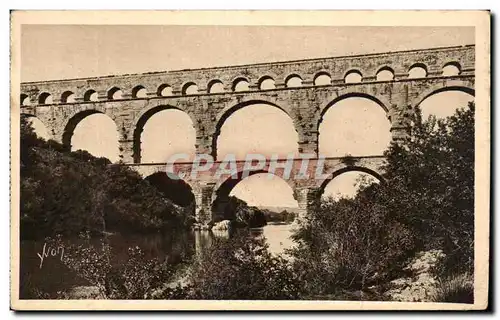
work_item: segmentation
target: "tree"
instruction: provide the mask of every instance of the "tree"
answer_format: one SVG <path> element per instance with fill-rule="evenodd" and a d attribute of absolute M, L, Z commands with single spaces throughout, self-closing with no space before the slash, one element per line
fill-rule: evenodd
<path fill-rule="evenodd" d="M 72 235 L 87 231 L 98 233 L 113 231 L 127 231 L 142 232 L 167 228 L 183 228 L 187 218 L 184 212 L 167 199 L 153 186 L 146 181 L 136 172 L 122 165 L 112 165 L 108 159 L 95 157 L 85 151 L 70 152 L 54 141 L 47 141 L 37 138 L 27 119 L 23 117 L 21 123 L 20 207 L 21 221 L 21 238 L 42 238 L 59 234 Z"/>
<path fill-rule="evenodd" d="M 296 233 L 295 238 L 302 244 L 293 253 L 296 259 L 296 268 L 311 292 L 322 293 L 340 289 L 349 290 L 365 290 L 370 286 L 382 284 L 398 276 L 403 270 L 404 263 L 418 250 L 442 249 L 446 256 L 440 272 L 445 274 L 460 273 L 473 273 L 474 225 L 474 105 L 470 103 L 467 108 L 457 110 L 455 115 L 440 121 L 434 117 L 424 120 L 418 107 L 412 117 L 412 132 L 408 139 L 399 143 L 393 143 L 385 153 L 387 160 L 382 177 L 385 183 L 380 186 L 363 186 L 354 199 L 328 200 L 309 217 L 308 223 Z"/>
<path fill-rule="evenodd" d="M 422 119 L 421 111 L 417 109 L 414 115 L 411 139 L 401 145 L 393 144 L 386 154 L 388 159 L 384 177 L 388 185 L 383 194 L 383 199 L 392 215 L 414 230 L 418 237 L 420 248 L 442 248 L 447 255 L 447 268 L 455 267 L 458 271 L 473 271 L 474 224 L 474 104 L 470 103 L 466 109 L 458 109 L 454 115 L 443 120 L 437 120 L 434 116 L 427 120 Z"/>
<path fill-rule="evenodd" d="M 314 295 L 333 294 L 335 299 L 344 299 L 349 298 L 346 293 L 358 291 L 364 294 L 368 292 L 369 287 L 380 286 L 401 275 L 401 266 L 414 252 L 414 237 L 409 228 L 393 218 L 378 198 L 383 187 L 373 184 L 362 189 L 354 199 L 343 198 L 337 201 L 332 199 L 325 200 L 308 220 L 306 225 L 301 228 L 293 237 L 300 243 L 298 247 L 292 251 L 295 261 L 295 268 L 303 283 L 306 291 Z M 365 295 L 357 297 L 362 301 L 370 298 Z M 372 292 L 379 299 L 380 293 Z"/>
<path fill-rule="evenodd" d="M 234 221 L 237 227 L 262 227 L 267 224 L 265 215 L 263 211 L 256 207 L 250 206 L 244 201 L 234 196 L 229 196 L 228 202 L 224 208 L 224 212 L 222 217 L 218 217 L 218 221 L 220 219 L 230 220 Z"/>

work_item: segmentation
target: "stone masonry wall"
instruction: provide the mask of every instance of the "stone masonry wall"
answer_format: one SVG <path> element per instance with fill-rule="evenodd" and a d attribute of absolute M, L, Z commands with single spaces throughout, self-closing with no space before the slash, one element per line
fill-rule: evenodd
<path fill-rule="evenodd" d="M 400 139 L 408 135 L 408 117 L 418 104 L 433 93 L 445 90 L 457 90 L 474 94 L 474 79 L 475 47 L 466 46 L 329 58 L 267 63 L 248 65 L 172 71 L 139 74 L 25 83 L 21 84 L 21 113 L 40 119 L 53 139 L 61 142 L 70 149 L 72 133 L 80 121 L 90 114 L 99 113 L 106 114 L 115 122 L 119 137 L 120 162 L 127 164 L 141 164 L 141 133 L 147 120 L 156 113 L 162 110 L 173 108 L 183 111 L 190 116 L 196 132 L 196 152 L 212 154 L 217 160 L 217 139 L 224 121 L 235 111 L 249 104 L 260 103 L 281 109 L 291 118 L 298 135 L 298 153 L 318 153 L 318 134 L 323 115 L 333 105 L 343 99 L 353 97 L 367 98 L 377 103 L 385 112 L 390 123 L 393 139 Z M 210 205 L 220 181 L 190 181 L 196 199 L 198 217 L 204 221 L 210 218 Z M 294 193 L 304 214 L 313 206 L 321 186 L 306 183 L 294 185 Z M 421 67 L 427 72 L 424 78 L 410 78 L 409 73 L 412 67 Z M 346 83 L 345 76 L 351 72 L 359 73 L 363 77 L 359 83 Z M 242 79 L 248 82 L 248 90 L 235 93 L 235 83 Z M 376 77 L 380 69 L 392 72 L 392 79 L 382 81 Z M 458 71 L 454 76 L 443 75 L 443 66 L 454 65 Z M 291 87 L 287 81 L 291 76 L 298 76 L 303 83 L 298 87 Z M 214 82 L 222 83 L 224 92 L 213 93 L 209 90 Z M 330 83 L 320 85 L 314 81 L 320 75 L 330 76 Z M 259 87 L 264 79 L 274 80 L 274 87 L 266 89 Z M 196 84 L 199 90 L 192 94 L 185 89 L 191 84 Z M 97 93 L 97 101 L 89 101 L 91 91 Z M 136 91 L 142 87 L 145 91 L 145 96 L 137 96 Z M 112 96 L 117 89 L 122 91 L 121 97 Z M 166 87 L 171 89 L 165 96 L 161 90 Z M 68 100 L 67 96 L 72 96 L 74 100 Z"/>

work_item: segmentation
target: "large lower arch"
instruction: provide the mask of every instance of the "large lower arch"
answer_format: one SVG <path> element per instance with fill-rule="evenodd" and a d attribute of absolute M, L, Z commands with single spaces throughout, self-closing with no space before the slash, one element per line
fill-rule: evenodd
<path fill-rule="evenodd" d="M 143 161 L 143 157 L 141 145 L 141 136 L 145 127 L 147 122 L 155 115 L 163 111 L 170 110 L 174 110 L 185 113 L 190 120 L 192 118 L 183 110 L 179 108 L 173 106 L 167 105 L 159 105 L 149 109 L 140 115 L 135 123 L 133 134 L 133 155 L 134 163 L 140 163 Z M 196 135 L 195 130 L 193 126 L 194 138 Z M 162 141 L 158 143 L 165 143 Z M 194 140 L 193 142 L 193 149 L 194 147 Z M 192 126 L 192 119 L 191 124 Z"/>
<path fill-rule="evenodd" d="M 435 81 L 423 82 L 424 86 L 420 87 L 416 90 L 417 94 L 413 96 L 410 102 L 413 107 L 419 106 L 425 99 L 433 95 L 441 92 L 450 91 L 457 91 L 467 93 L 473 96 L 475 95 L 475 81 L 474 77 L 470 76 L 455 76 L 441 79 L 439 81 Z"/>
<path fill-rule="evenodd" d="M 428 98 L 436 94 L 444 92 L 453 91 L 463 92 L 468 94 L 472 96 L 475 96 L 475 89 L 465 85 L 446 85 L 437 87 L 434 86 L 422 92 L 416 99 L 415 106 L 420 106 L 423 101 Z"/>
<path fill-rule="evenodd" d="M 389 106 L 386 105 L 387 103 L 382 102 L 382 100 L 372 95 L 366 93 L 358 92 L 349 92 L 342 94 L 335 98 L 325 105 L 323 107 L 321 111 L 321 114 L 320 119 L 318 123 L 318 128 L 322 121 L 323 117 L 328 110 L 330 108 L 337 103 L 343 100 L 350 98 L 364 98 L 372 101 L 379 105 L 386 113 L 389 113 Z"/>
<path fill-rule="evenodd" d="M 320 186 L 319 191 L 318 197 L 321 198 L 325 192 L 328 185 L 337 178 L 347 173 L 363 173 L 368 175 L 374 178 L 383 185 L 386 183 L 384 179 L 380 173 L 372 169 L 360 166 L 347 166 L 337 170 L 330 174 L 328 178 L 323 181 Z"/>
<path fill-rule="evenodd" d="M 433 87 L 428 90 L 423 92 L 417 99 L 416 107 L 419 107 L 422 113 L 423 120 L 427 120 L 430 115 L 443 119 L 454 114 L 457 109 L 467 107 L 467 103 L 474 100 L 475 92 L 471 87 L 453 85 L 451 86 Z"/>
<path fill-rule="evenodd" d="M 63 132 L 62 141 L 63 145 L 69 150 L 71 150 L 71 140 L 74 133 L 74 131 L 79 123 L 85 118 L 91 115 L 96 114 L 104 114 L 103 112 L 95 109 L 89 109 L 77 113 L 70 118 L 66 124 Z"/>
<path fill-rule="evenodd" d="M 279 110 L 290 120 L 291 128 L 293 127 L 294 135 L 293 139 L 298 142 L 298 134 L 295 128 L 294 122 L 289 113 L 289 112 L 277 104 L 266 100 L 256 99 L 250 100 L 238 103 L 226 109 L 220 113 L 217 119 L 215 130 L 212 140 L 212 155 L 214 159 L 219 159 L 217 158 L 220 154 L 219 149 L 220 149 L 218 144 L 220 141 L 221 132 L 228 119 L 232 116 L 237 112 L 247 107 L 256 106 L 260 106 L 260 105 L 272 108 L 275 108 L 275 110 Z M 297 152 L 298 148 L 298 143 L 296 148 L 295 148 L 294 152 Z M 279 127 L 282 128 L 286 131 L 287 129 L 282 126 Z"/>
<path fill-rule="evenodd" d="M 318 132 L 318 145 L 319 155 L 330 157 L 343 157 L 348 155 L 361 156 L 375 156 L 382 155 L 392 140 L 390 116 L 388 116 L 389 110 L 387 106 L 374 96 L 363 93 L 351 92 L 342 95 L 329 102 L 321 111 L 321 113 L 317 128 Z"/>
<path fill-rule="evenodd" d="M 158 189 L 159 192 L 166 198 L 170 200 L 175 204 L 184 208 L 188 211 L 190 215 L 194 216 L 196 204 L 195 203 L 195 197 L 191 186 L 182 179 L 171 179 L 166 172 L 156 172 L 146 177 L 145 180 Z"/>
<path fill-rule="evenodd" d="M 113 119 L 108 116 L 103 112 L 99 110 L 93 109 L 89 109 L 78 112 L 71 117 L 66 124 L 63 132 L 62 139 L 62 143 L 69 152 L 72 148 L 72 140 L 74 136 L 75 130 L 80 123 L 89 116 L 98 114 L 101 115 L 105 115 L 114 125 L 113 129 L 116 134 L 116 145 L 110 148 L 110 146 L 102 147 L 98 154 L 93 154 L 96 156 L 103 156 L 99 153 L 105 153 L 110 154 L 114 151 L 117 158 L 119 153 L 118 148 L 118 144 L 119 134 L 116 127 L 116 124 Z M 100 141 L 93 141 L 96 145 L 100 142 L 106 142 L 102 140 Z M 92 153 L 91 150 L 86 150 L 88 151 Z M 109 159 L 112 161 L 114 159 Z M 115 138 L 112 139 L 115 140 Z"/>
<path fill-rule="evenodd" d="M 286 185 L 295 204 L 298 207 L 293 189 L 295 183 L 291 180 L 285 180 L 265 170 L 248 171 L 246 176 L 243 176 L 243 171 L 238 172 L 237 178 L 230 177 L 216 184 L 212 197 L 212 216 L 222 215 L 223 212 L 230 198 L 231 192 L 235 190 L 236 186 L 247 179 L 252 179 L 262 174 L 262 178 L 267 179 L 271 176 L 270 182 L 276 184 L 273 180 L 281 182 L 280 185 Z M 275 196 L 278 201 L 280 197 L 288 202 L 290 199 L 286 200 L 286 195 L 275 194 Z M 267 192 L 264 190 L 259 190 L 256 192 Z M 261 195 L 256 195 L 255 198 L 261 197 Z M 265 202 L 260 204 L 266 205 Z"/>

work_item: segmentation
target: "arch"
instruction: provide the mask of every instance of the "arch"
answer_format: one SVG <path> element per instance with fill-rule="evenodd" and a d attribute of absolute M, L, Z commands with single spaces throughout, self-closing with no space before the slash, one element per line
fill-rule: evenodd
<path fill-rule="evenodd" d="M 270 76 L 264 76 L 259 79 L 258 84 L 260 90 L 267 90 L 274 89 L 276 88 L 275 84 L 275 80 Z"/>
<path fill-rule="evenodd" d="M 449 91 L 460 91 L 472 95 L 470 96 L 475 96 L 475 89 L 467 86 L 465 85 L 454 85 L 448 86 L 444 85 L 440 87 L 438 87 L 434 86 L 426 90 L 417 97 L 415 107 L 419 106 L 423 101 L 431 96 L 442 92 Z"/>
<path fill-rule="evenodd" d="M 94 101 L 98 101 L 98 95 L 96 91 L 92 89 L 90 89 L 86 91 L 84 95 L 84 101 L 89 102 Z"/>
<path fill-rule="evenodd" d="M 38 99 L 38 103 L 41 105 L 51 104 L 53 103 L 51 94 L 47 92 L 43 92 L 39 95 Z"/>
<path fill-rule="evenodd" d="M 230 176 L 224 180 L 220 181 L 218 181 L 215 185 L 214 190 L 213 192 L 216 196 L 222 192 L 226 192 L 227 190 L 227 195 L 229 195 L 230 191 L 240 182 L 244 180 L 242 176 L 244 172 L 245 171 L 241 170 L 237 172 L 237 177 L 235 180 L 234 178 Z M 249 177 L 256 174 L 263 173 L 268 173 L 268 171 L 264 170 L 256 170 L 252 171 L 248 171 L 248 177 Z M 215 198 L 212 198 L 213 201 L 215 201 Z"/>
<path fill-rule="evenodd" d="M 75 129 L 80 122 L 84 119 L 89 116 L 97 113 L 107 115 L 103 111 L 95 109 L 89 109 L 78 112 L 71 117 L 67 122 L 64 128 L 62 139 L 62 142 L 69 152 L 71 149 L 71 140 Z M 107 116 L 112 120 L 115 121 L 111 117 Z"/>
<path fill-rule="evenodd" d="M 460 75 L 461 71 L 461 64 L 455 61 L 451 61 L 443 65 L 442 71 L 442 75 L 445 76 L 453 76 Z"/>
<path fill-rule="evenodd" d="M 184 95 L 188 95 L 197 94 L 198 92 L 198 86 L 193 82 L 186 82 L 182 87 L 182 94 Z"/>
<path fill-rule="evenodd" d="M 317 140 L 318 151 L 320 155 L 331 157 L 342 157 L 346 155 L 361 156 L 377 156 L 383 153 L 387 148 L 392 140 L 391 131 L 391 122 L 388 116 L 388 110 L 382 102 L 376 97 L 364 93 L 352 92 L 342 95 L 331 101 L 321 111 L 317 126 L 318 137 Z"/>
<path fill-rule="evenodd" d="M 318 197 L 321 198 L 328 184 L 334 179 L 344 173 L 349 172 L 360 172 L 368 174 L 372 176 L 378 180 L 383 185 L 387 184 L 386 183 L 385 179 L 383 178 L 381 174 L 369 168 L 364 167 L 360 166 L 346 166 L 344 167 L 339 169 L 331 173 L 328 178 L 323 181 L 320 186 L 319 191 Z"/>
<path fill-rule="evenodd" d="M 107 99 L 110 100 L 115 100 L 122 99 L 122 92 L 120 88 L 116 87 L 111 87 L 107 92 Z"/>
<path fill-rule="evenodd" d="M 21 94 L 20 97 L 20 105 L 23 106 L 27 106 L 31 104 L 30 102 L 31 102 L 28 95 L 26 94 Z"/>
<path fill-rule="evenodd" d="M 395 74 L 394 70 L 390 67 L 388 66 L 384 66 L 379 69 L 376 74 L 376 81 L 390 81 L 394 80 L 394 76 Z"/>
<path fill-rule="evenodd" d="M 162 84 L 158 87 L 157 91 L 157 95 L 163 97 L 168 96 L 172 96 L 173 94 L 173 90 L 171 86 L 167 84 Z"/>
<path fill-rule="evenodd" d="M 138 85 L 132 89 L 132 97 L 135 98 L 146 98 L 147 96 L 147 91 L 145 87 L 141 85 Z"/>
<path fill-rule="evenodd" d="M 244 170 L 239 170 L 237 174 L 237 179 L 230 176 L 224 180 L 217 182 L 214 188 L 211 199 L 211 207 L 213 215 L 220 214 L 229 200 L 230 194 L 235 187 L 241 182 L 248 178 L 258 174 L 271 174 L 266 170 L 256 170 L 248 171 L 247 176 L 243 178 Z M 286 180 L 276 175 L 272 174 L 276 178 L 278 178 L 286 183 L 290 188 L 291 194 L 296 201 L 296 195 L 294 191 L 294 181 L 290 179 Z"/>
<path fill-rule="evenodd" d="M 372 95 L 360 92 L 349 92 L 344 94 L 343 94 L 330 101 L 329 103 L 325 105 L 321 111 L 320 117 L 317 128 L 319 129 L 319 125 L 320 125 L 324 116 L 330 107 L 339 102 L 345 99 L 350 98 L 356 97 L 359 98 L 365 98 L 370 100 L 376 103 L 387 113 L 389 113 L 389 110 L 387 106 L 380 100 L 376 97 Z"/>
<path fill-rule="evenodd" d="M 428 69 L 426 65 L 422 63 L 416 63 L 412 65 L 411 65 L 408 70 L 408 78 L 412 79 L 419 78 L 423 78 L 427 77 L 428 71 Z"/>
<path fill-rule="evenodd" d="M 74 93 L 71 91 L 66 91 L 61 94 L 61 102 L 64 103 L 74 103 L 75 101 L 74 97 Z"/>
<path fill-rule="evenodd" d="M 134 124 L 133 131 L 133 155 L 134 163 L 141 163 L 141 135 L 143 131 L 144 127 L 149 119 L 154 115 L 159 112 L 165 110 L 174 109 L 183 112 L 189 116 L 193 123 L 193 120 L 188 113 L 181 109 L 170 105 L 157 105 L 145 111 L 136 118 L 137 119 Z"/>
<path fill-rule="evenodd" d="M 217 159 L 217 141 L 219 136 L 221 132 L 222 127 L 228 118 L 237 111 L 245 107 L 256 104 L 262 104 L 271 106 L 277 108 L 282 111 L 293 120 L 293 119 L 287 111 L 275 103 L 266 100 L 258 99 L 252 99 L 250 100 L 244 101 L 230 107 L 222 111 L 217 118 L 216 126 L 215 127 L 215 131 L 212 138 L 212 154 L 211 154 L 214 159 Z"/>
<path fill-rule="evenodd" d="M 315 86 L 326 85 L 331 85 L 331 76 L 328 72 L 324 71 L 321 71 L 315 74 L 313 82 Z"/>
<path fill-rule="evenodd" d="M 361 72 L 359 70 L 355 69 L 350 69 L 352 70 L 347 71 L 344 76 L 344 83 L 358 83 L 362 82 L 363 76 Z"/>
<path fill-rule="evenodd" d="M 467 108 L 468 103 L 475 100 L 474 90 L 466 87 L 454 86 L 447 86 L 429 92 L 418 104 L 420 111 L 421 109 L 422 120 L 428 119 L 431 115 L 438 119 L 444 119 L 454 114 L 458 109 Z M 413 121 L 409 124 L 413 126 Z"/>
<path fill-rule="evenodd" d="M 295 73 L 292 73 L 285 78 L 285 84 L 287 88 L 300 87 L 302 86 L 302 81 L 303 81 L 302 77 Z"/>
<path fill-rule="evenodd" d="M 178 177 L 175 179 L 171 179 L 166 172 L 160 171 L 151 174 L 144 178 L 148 182 L 155 187 L 162 193 L 164 197 L 170 199 L 173 203 L 182 207 L 189 207 L 193 215 L 195 210 L 195 198 L 192 186 L 188 183 Z M 174 173 L 168 173 L 172 175 Z"/>
<path fill-rule="evenodd" d="M 244 77 L 237 77 L 232 83 L 232 91 L 234 92 L 247 91 L 249 90 L 250 80 Z"/>
<path fill-rule="evenodd" d="M 225 91 L 224 86 L 221 80 L 217 79 L 214 79 L 209 82 L 207 86 L 207 92 L 210 93 L 221 93 Z"/>

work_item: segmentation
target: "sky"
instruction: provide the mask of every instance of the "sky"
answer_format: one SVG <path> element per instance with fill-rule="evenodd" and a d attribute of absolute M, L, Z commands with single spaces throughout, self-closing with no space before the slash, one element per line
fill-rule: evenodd
<path fill-rule="evenodd" d="M 357 54 L 469 44 L 474 43 L 474 29 L 467 27 L 271 27 L 249 26 L 125 26 L 121 25 L 109 26 L 75 25 L 23 25 L 21 45 L 21 78 L 23 82 L 120 74 L 217 66 Z"/>
<path fill-rule="evenodd" d="M 22 29 L 21 52 L 21 78 L 23 82 L 184 69 L 358 54 L 470 44 L 474 44 L 474 29 L 461 27 L 260 27 L 234 26 L 131 26 L 48 25 L 24 25 Z M 319 147 L 320 153 L 329 156 L 382 154 L 390 140 L 389 123 L 382 109 L 373 102 L 362 98 L 351 98 L 339 102 L 326 113 L 320 129 Z M 236 112 L 224 123 L 218 142 L 219 156 L 231 151 L 242 157 L 248 152 L 279 153 L 295 152 L 297 148 L 297 136 L 290 118 L 278 109 L 261 105 L 251 105 Z M 178 110 L 165 110 L 155 115 L 147 122 L 141 137 L 144 162 L 161 162 L 174 152 L 194 153 L 195 132 L 190 118 Z M 86 118 L 77 126 L 72 141 L 73 149 L 85 149 L 96 155 L 105 155 L 115 162 L 118 158 L 117 134 L 113 121 L 104 115 L 96 114 Z M 232 193 L 253 205 L 297 207 L 291 190 L 284 181 L 270 181 L 256 174 L 244 180 L 234 188 Z M 444 92 L 433 96 L 423 102 L 424 115 L 435 114 L 442 117 L 453 113 L 454 108 L 442 106 L 464 106 L 472 97 L 460 92 Z M 341 174 L 327 186 L 324 196 L 353 196 L 357 189 L 355 183 L 360 173 Z M 37 132 L 44 132 L 40 125 L 36 124 Z"/>

